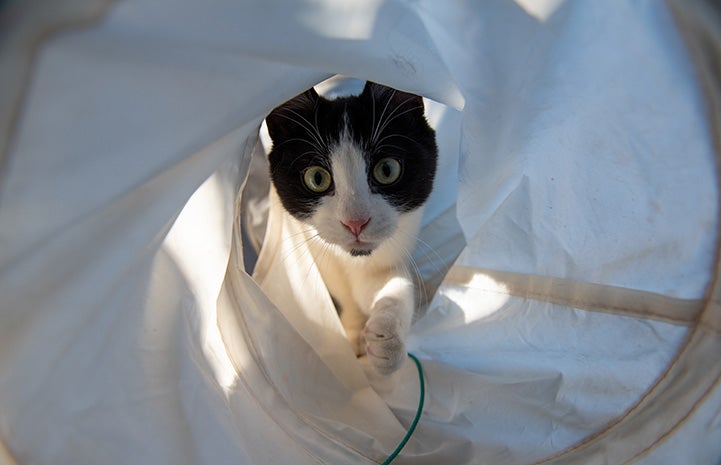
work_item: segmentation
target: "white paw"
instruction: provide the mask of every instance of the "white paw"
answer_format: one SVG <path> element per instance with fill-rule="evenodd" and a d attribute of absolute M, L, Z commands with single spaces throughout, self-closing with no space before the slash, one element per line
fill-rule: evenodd
<path fill-rule="evenodd" d="M 399 321 L 392 313 L 386 312 L 378 312 L 370 317 L 365 326 L 363 333 L 365 340 L 365 351 L 372 366 L 382 375 L 388 375 L 400 368 L 406 359 L 407 355 Z"/>

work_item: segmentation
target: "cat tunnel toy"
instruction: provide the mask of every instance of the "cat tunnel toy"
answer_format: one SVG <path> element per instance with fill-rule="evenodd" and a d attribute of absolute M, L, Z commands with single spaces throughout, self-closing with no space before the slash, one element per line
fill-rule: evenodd
<path fill-rule="evenodd" d="M 721 461 L 721 311 L 719 293 L 719 141 L 721 20 L 715 3 L 699 0 L 608 2 L 558 0 L 465 2 L 330 1 L 60 0 L 51 3 L 8 1 L 0 9 L 0 464 L 383 464 L 678 464 L 709 464 Z M 372 81 L 426 97 L 426 116 L 438 135 L 438 172 L 414 255 L 424 301 L 407 343 L 411 358 L 392 376 L 378 376 L 349 348 L 328 293 L 302 242 L 297 244 L 269 194 L 262 121 L 274 107 L 312 86 L 328 86 L 337 74 Z"/>

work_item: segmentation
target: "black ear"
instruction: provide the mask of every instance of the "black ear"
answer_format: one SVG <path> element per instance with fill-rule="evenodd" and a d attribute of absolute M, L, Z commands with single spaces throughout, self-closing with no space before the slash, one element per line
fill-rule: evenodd
<path fill-rule="evenodd" d="M 309 115 L 312 115 L 320 97 L 312 86 L 311 88 L 277 107 L 266 117 L 266 121 L 271 139 L 275 142 L 289 138 L 291 134 L 294 134 L 301 130 L 305 130 L 303 124 L 304 119 L 309 121 Z"/>
<path fill-rule="evenodd" d="M 382 113 L 384 108 L 386 108 L 386 114 L 394 108 L 398 108 L 401 112 L 407 110 L 409 114 L 423 114 L 424 108 L 423 98 L 415 94 L 405 92 L 376 83 L 367 81 L 363 91 L 361 97 L 372 101 L 378 113 Z M 387 109 L 386 104 L 389 104 Z"/>

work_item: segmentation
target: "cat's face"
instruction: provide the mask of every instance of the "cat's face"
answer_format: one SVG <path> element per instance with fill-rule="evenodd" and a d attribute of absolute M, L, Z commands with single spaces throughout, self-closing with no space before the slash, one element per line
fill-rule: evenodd
<path fill-rule="evenodd" d="M 312 89 L 274 109 L 266 119 L 273 146 L 269 158 L 272 182 L 285 209 L 296 218 L 313 227 L 325 242 L 337 245 L 355 257 L 368 255 L 396 233 L 403 216 L 417 209 L 426 201 L 432 189 L 437 159 L 436 135 L 425 120 L 422 98 L 369 82 L 361 95 L 330 100 L 321 97 Z"/>

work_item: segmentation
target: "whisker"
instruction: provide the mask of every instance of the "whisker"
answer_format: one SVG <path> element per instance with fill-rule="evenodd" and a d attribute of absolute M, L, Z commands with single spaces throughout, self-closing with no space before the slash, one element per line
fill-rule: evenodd
<path fill-rule="evenodd" d="M 302 282 L 300 284 L 301 288 L 306 287 L 310 276 L 314 276 L 313 290 L 321 287 L 327 290 L 327 286 L 320 271 L 323 263 L 325 261 L 328 254 L 329 244 L 320 238 L 319 234 L 315 234 L 302 243 L 300 243 L 296 249 L 304 245 L 308 246 L 302 250 L 302 255 L 298 258 L 302 258 L 307 254 L 311 254 L 311 260 L 308 264 L 308 267 Z M 319 240 L 320 250 L 315 253 L 313 252 L 311 242 Z M 318 272 L 313 272 L 314 265 L 317 271 Z"/>
<path fill-rule="evenodd" d="M 305 245 L 311 240 L 319 236 L 319 234 L 314 234 L 316 235 L 311 236 L 305 240 L 300 242 L 296 244 L 288 250 L 284 257 L 281 258 L 281 263 L 283 263 L 296 253 L 300 249 Z M 283 239 L 283 241 L 288 240 L 295 236 L 300 234 L 294 234 L 296 235 L 289 236 Z"/>
<path fill-rule="evenodd" d="M 428 291 L 424 280 L 419 268 L 410 251 L 400 243 L 393 238 L 389 239 L 395 244 L 406 258 L 408 261 L 402 261 L 396 265 L 396 269 L 401 265 L 405 274 L 413 278 L 414 287 L 417 287 L 416 300 L 416 310 L 420 310 L 421 307 L 427 303 Z M 408 265 L 411 265 L 410 270 Z"/>
<path fill-rule="evenodd" d="M 404 138 L 413 142 L 417 142 L 412 138 L 398 133 L 394 133 L 385 136 L 375 143 L 376 144 L 380 144 L 384 141 L 389 138 L 395 137 L 399 137 Z M 374 147 L 376 146 L 375 144 Z"/>
<path fill-rule="evenodd" d="M 435 249 L 429 244 L 421 239 L 419 235 L 412 235 L 402 230 L 398 230 L 397 232 L 403 234 L 407 237 L 413 240 L 417 244 L 424 247 L 429 252 L 423 252 L 421 257 L 428 259 L 435 270 L 439 270 L 439 271 L 448 267 L 448 265 L 445 265 L 443 257 L 437 253 Z"/>
<path fill-rule="evenodd" d="M 291 109 L 291 111 L 299 117 L 305 122 L 306 122 L 310 129 L 308 129 L 311 136 L 319 142 L 319 145 L 327 149 L 327 145 L 324 140 L 318 128 L 317 123 L 317 105 L 316 107 L 315 116 L 315 120 L 316 124 L 314 125 L 310 123 L 310 121 L 298 113 Z"/>
<path fill-rule="evenodd" d="M 370 140 L 373 140 L 375 132 L 376 126 L 375 118 L 376 114 L 376 105 L 375 92 L 371 91 L 372 112 L 371 110 L 372 117 L 371 130 L 372 131 Z"/>
<path fill-rule="evenodd" d="M 382 133 L 389 124 L 394 120 L 402 116 L 407 113 L 414 111 L 418 109 L 422 109 L 423 107 L 417 105 L 403 111 L 395 115 L 392 114 L 399 109 L 400 109 L 403 104 L 402 104 L 397 107 L 393 111 L 379 129 L 379 133 L 383 134 Z M 411 99 L 404 101 L 404 103 L 410 100 Z"/>
<path fill-rule="evenodd" d="M 383 132 L 389 123 L 398 117 L 408 112 L 423 107 L 418 105 L 409 109 L 405 110 L 401 113 L 394 116 L 401 108 L 409 102 L 415 101 L 413 97 L 408 97 L 393 109 L 388 115 L 385 120 L 381 119 L 379 122 L 379 126 L 378 130 L 375 135 L 374 139 Z M 392 100 L 396 93 L 395 89 L 387 101 L 386 108 L 388 103 Z"/>
<path fill-rule="evenodd" d="M 318 128 L 314 125 L 306 118 L 301 114 L 294 110 L 290 108 L 286 109 L 302 120 L 306 124 L 302 124 L 298 119 L 293 121 L 305 128 L 312 137 L 316 138 L 320 142 L 324 141 L 320 134 Z"/>
<path fill-rule="evenodd" d="M 306 143 L 316 149 L 321 150 L 321 148 L 317 146 L 318 145 L 314 142 L 303 138 L 297 137 L 293 138 L 290 138 L 285 140 L 279 144 L 276 145 L 276 147 L 280 147 L 287 143 L 294 142 L 302 142 Z"/>
<path fill-rule="evenodd" d="M 317 144 L 307 139 L 299 138 L 291 138 L 280 143 L 274 146 L 275 149 L 281 147 L 285 144 L 291 142 L 302 142 L 309 145 L 312 149 L 296 156 L 293 160 L 293 163 L 301 157 L 310 154 L 316 154 L 319 158 L 323 156 L 324 149 L 317 146 Z"/>
<path fill-rule="evenodd" d="M 337 308 L 335 308 L 335 304 L 332 300 L 333 298 L 321 272 L 328 260 L 332 259 L 331 252 L 332 245 L 322 240 L 321 239 L 320 250 L 313 256 L 318 272 L 315 277 L 316 280 L 315 285 L 316 288 L 320 287 L 325 288 L 327 293 L 331 297 L 332 304 L 336 314 L 338 316 Z M 306 274 L 309 276 L 311 275 L 310 271 Z"/>
<path fill-rule="evenodd" d="M 325 147 L 327 148 L 329 144 L 328 143 L 322 136 L 319 131 L 318 118 L 318 114 L 319 106 L 317 102 L 316 103 L 314 109 L 314 121 L 315 125 L 314 127 L 318 136 L 319 136 Z"/>
<path fill-rule="evenodd" d="M 313 228 L 310 228 L 295 232 L 287 235 L 282 239 L 285 240 L 301 235 L 303 235 L 309 233 L 314 233 L 313 236 L 317 236 L 320 234 Z"/>
<path fill-rule="evenodd" d="M 373 147 L 375 151 L 379 151 L 383 149 L 389 148 L 392 149 L 396 149 L 397 151 L 404 152 L 407 150 L 399 146 L 391 144 L 383 144 L 381 145 Z"/>
<path fill-rule="evenodd" d="M 312 252 L 310 243 L 312 240 L 317 238 L 317 236 L 314 236 L 305 243 L 309 246 L 302 252 L 311 255 L 311 259 L 308 264 L 308 268 L 306 272 L 302 283 L 301 284 L 301 288 L 305 288 L 307 283 L 310 276 L 315 275 L 315 279 L 322 279 L 322 277 L 319 278 L 320 273 L 313 273 L 312 270 L 315 264 L 317 270 L 317 257 Z M 313 289 L 317 286 L 318 283 L 317 280 L 314 284 Z"/>
<path fill-rule="evenodd" d="M 379 118 L 378 126 L 382 124 L 384 116 L 389 104 L 396 92 L 396 91 L 397 90 L 393 89 L 391 94 L 387 100 L 383 110 Z M 376 139 L 379 134 L 378 127 L 377 127 L 376 127 L 372 134 L 371 139 L 371 145 L 374 145 Z"/>
<path fill-rule="evenodd" d="M 444 258 L 436 252 L 436 249 L 416 235 L 414 238 L 419 246 L 423 247 L 418 249 L 424 252 L 419 252 L 420 258 L 426 260 L 426 268 L 428 275 L 424 282 L 426 287 L 434 291 L 432 295 L 427 288 L 426 292 L 427 296 L 429 302 L 443 281 L 446 275 L 453 265 L 456 259 L 462 250 L 458 248 L 453 255 L 449 255 Z M 414 261 L 418 264 L 418 259 Z M 412 237 L 408 233 L 407 236 Z"/>
<path fill-rule="evenodd" d="M 307 134 L 315 141 L 315 145 L 319 147 L 323 147 L 327 150 L 327 146 L 324 142 L 323 139 L 318 130 L 315 126 L 302 115 L 294 110 L 289 108 L 287 108 L 284 110 L 292 113 L 302 120 L 302 121 L 295 119 L 288 115 L 283 112 L 278 113 L 278 115 L 296 124 L 305 129 Z"/>

